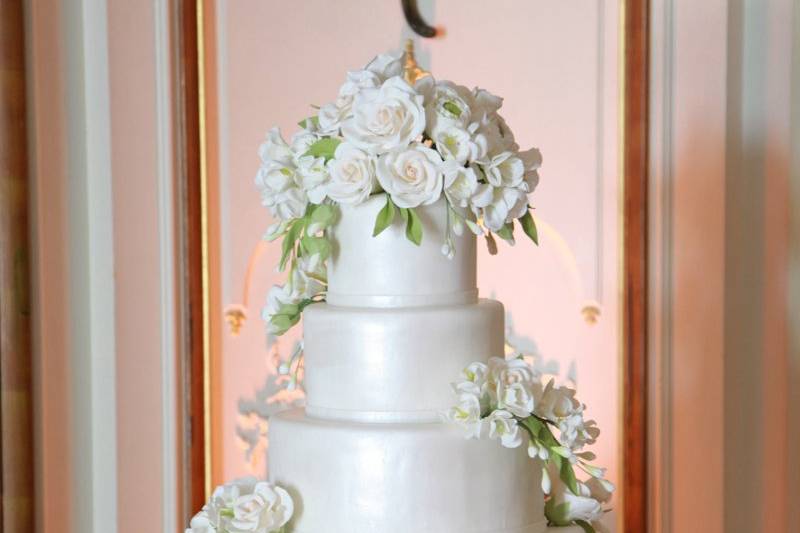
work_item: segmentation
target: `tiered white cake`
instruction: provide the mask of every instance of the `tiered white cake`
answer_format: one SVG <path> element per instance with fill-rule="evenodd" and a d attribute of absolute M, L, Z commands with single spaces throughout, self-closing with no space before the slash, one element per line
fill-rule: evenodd
<path fill-rule="evenodd" d="M 372 226 L 386 199 L 382 193 L 355 207 L 341 206 L 341 217 L 331 232 L 334 249 L 328 268 L 328 303 L 309 305 L 304 314 L 306 408 L 274 416 L 270 423 L 269 479 L 288 489 L 295 501 L 292 533 L 540 533 L 546 530 L 541 482 L 541 466 L 527 456 L 525 447 L 507 449 L 490 440 L 467 440 L 459 430 L 441 422 L 441 413 L 454 402 L 450 384 L 469 363 L 504 354 L 504 317 L 501 303 L 477 298 L 475 237 L 467 232 L 456 240 L 456 256 L 451 260 L 442 255 L 439 241 L 447 220 L 444 200 L 417 210 L 423 222 L 425 238 L 419 248 L 406 239 L 400 218 L 386 231 L 373 239 Z"/>

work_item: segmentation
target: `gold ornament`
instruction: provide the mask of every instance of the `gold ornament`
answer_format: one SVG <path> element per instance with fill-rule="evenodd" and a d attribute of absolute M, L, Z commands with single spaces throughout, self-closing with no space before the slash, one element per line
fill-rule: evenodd
<path fill-rule="evenodd" d="M 418 80 L 430 75 L 430 73 L 424 70 L 417 64 L 414 53 L 414 43 L 412 39 L 407 39 L 405 49 L 404 78 L 412 87 Z"/>

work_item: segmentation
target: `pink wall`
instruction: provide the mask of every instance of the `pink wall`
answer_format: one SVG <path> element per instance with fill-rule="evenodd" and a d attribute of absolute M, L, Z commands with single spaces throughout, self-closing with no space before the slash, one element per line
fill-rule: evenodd
<path fill-rule="evenodd" d="M 69 458 L 72 454 L 70 434 L 71 422 L 70 406 L 69 333 L 66 319 L 68 282 L 65 229 L 67 216 L 66 200 L 68 187 L 66 172 L 65 119 L 63 101 L 59 98 L 64 88 L 61 49 L 60 2 L 46 1 L 31 3 L 28 11 L 29 83 L 28 100 L 32 138 L 31 153 L 33 179 L 32 196 L 34 246 L 32 259 L 35 269 L 32 276 L 34 295 L 35 406 L 37 448 L 36 453 L 37 529 L 49 533 L 67 533 L 71 522 L 71 501 L 69 497 L 73 470 Z"/>
<path fill-rule="evenodd" d="M 163 500 L 162 487 L 162 465 L 161 313 L 171 311 L 161 309 L 160 293 L 157 168 L 155 70 L 154 3 L 116 0 L 108 3 L 109 54 L 114 212 L 114 241 L 117 367 L 117 488 L 119 533 L 136 533 L 144 530 L 157 531 L 162 527 Z"/>

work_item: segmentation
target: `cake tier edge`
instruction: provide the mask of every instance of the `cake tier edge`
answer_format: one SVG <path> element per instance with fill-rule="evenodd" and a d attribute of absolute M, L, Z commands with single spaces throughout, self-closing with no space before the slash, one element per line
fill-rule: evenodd
<path fill-rule="evenodd" d="M 295 501 L 295 515 L 291 523 L 292 531 L 310 533 L 406 533 L 410 531 L 434 531 L 438 533 L 542 533 L 546 530 L 541 487 L 541 465 L 528 457 L 525 448 L 507 449 L 495 441 L 466 439 L 456 427 L 440 424 L 367 424 L 321 420 L 307 417 L 301 408 L 275 415 L 270 421 L 269 478 L 289 491 Z"/>

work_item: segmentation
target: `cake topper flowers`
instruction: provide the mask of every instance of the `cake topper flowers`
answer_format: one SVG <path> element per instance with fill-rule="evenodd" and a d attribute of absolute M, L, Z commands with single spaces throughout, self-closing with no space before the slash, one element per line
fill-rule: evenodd
<path fill-rule="evenodd" d="M 300 128 L 287 143 L 277 128 L 270 130 L 259 151 L 261 164 L 255 180 L 264 204 L 278 221 L 267 230 L 267 240 L 283 239 L 280 270 L 290 267 L 286 285 L 273 287 L 264 314 L 272 334 L 280 335 L 296 323 L 305 305 L 324 299 L 326 263 L 331 251 L 325 230 L 334 223 L 339 205 L 359 205 L 372 195 L 385 194 L 386 204 L 376 217 L 372 236 L 377 236 L 401 216 L 408 240 L 419 245 L 424 237 L 417 209 L 443 199 L 447 204 L 447 228 L 442 240 L 442 252 L 450 258 L 456 253 L 453 236 L 467 230 L 485 237 L 491 253 L 496 253 L 495 235 L 513 244 L 516 223 L 533 242 L 539 241 L 528 198 L 538 185 L 541 156 L 537 149 L 521 150 L 500 113 L 502 99 L 481 88 L 471 89 L 425 75 L 403 76 L 411 72 L 401 56 L 379 55 L 362 69 L 348 72 L 335 100 L 320 107 L 317 114 L 299 122 Z"/>

